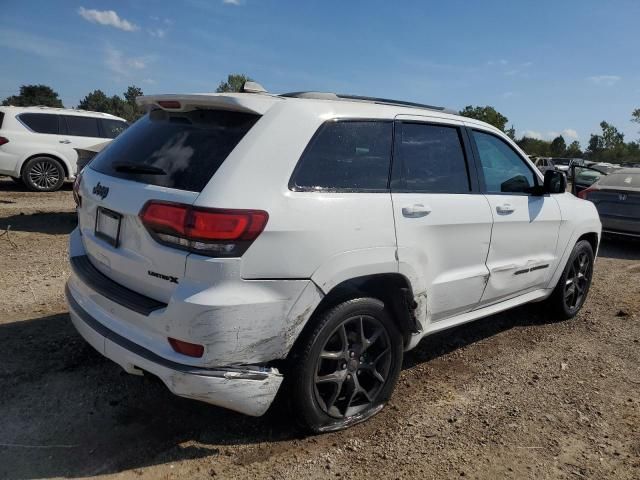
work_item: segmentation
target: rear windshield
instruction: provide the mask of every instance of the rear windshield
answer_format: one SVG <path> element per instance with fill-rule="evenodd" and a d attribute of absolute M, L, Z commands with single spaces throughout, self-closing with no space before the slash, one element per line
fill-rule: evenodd
<path fill-rule="evenodd" d="M 230 153 L 260 117 L 253 114 L 214 110 L 197 110 L 188 112 L 174 113 L 158 109 L 144 116 L 121 134 L 102 152 L 91 163 L 90 168 L 99 172 L 119 178 L 176 189 L 200 192 L 212 177 Z"/>
<path fill-rule="evenodd" d="M 640 171 L 636 173 L 623 173 L 623 172 L 611 174 L 605 177 L 600 180 L 599 185 L 607 187 L 613 187 L 640 188 Z"/>

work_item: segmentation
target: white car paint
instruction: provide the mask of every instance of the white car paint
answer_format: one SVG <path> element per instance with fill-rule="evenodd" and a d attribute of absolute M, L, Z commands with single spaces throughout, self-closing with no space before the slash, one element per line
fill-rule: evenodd
<path fill-rule="evenodd" d="M 74 179 L 76 174 L 77 153 L 76 148 L 87 148 L 100 143 L 112 140 L 100 137 L 91 137 L 63 134 L 47 134 L 34 132 L 18 117 L 22 114 L 30 113 L 84 117 L 117 120 L 126 123 L 125 119 L 104 113 L 79 110 L 47 107 L 26 107 L 0 106 L 0 112 L 4 114 L 3 122 L 0 128 L 0 137 L 7 138 L 8 142 L 0 146 L 0 174 L 20 178 L 22 167 L 28 159 L 38 156 L 49 156 L 61 161 L 64 165 L 68 179 Z"/>
<path fill-rule="evenodd" d="M 232 151 L 200 193 L 155 186 L 109 176 L 90 168 L 85 169 L 78 189 L 83 203 L 78 209 L 79 225 L 70 238 L 70 258 L 85 256 L 108 280 L 167 305 L 144 316 L 97 292 L 73 270 L 67 292 L 71 316 L 79 332 L 98 350 L 133 374 L 144 370 L 159 376 L 174 393 L 253 415 L 262 415 L 273 399 L 283 378 L 272 362 L 285 358 L 321 301 L 340 283 L 366 275 L 398 273 L 409 281 L 417 306 L 414 313 L 420 329 L 409 337 L 404 347 L 411 350 L 425 335 L 526 303 L 546 298 L 555 286 L 574 244 L 583 234 L 600 234 L 600 222 L 594 206 L 567 193 L 535 197 L 526 195 L 446 194 L 371 192 L 294 191 L 289 186 L 290 177 L 310 140 L 325 121 L 336 119 L 401 119 L 475 128 L 506 140 L 542 183 L 543 177 L 528 158 L 505 134 L 484 123 L 434 110 L 367 102 L 293 98 L 244 93 L 153 96 L 140 98 L 140 104 L 154 105 L 167 100 L 183 102 L 177 112 L 197 108 L 254 112 L 263 116 Z M 151 198 L 209 208 L 264 209 L 270 216 L 265 229 L 241 258 L 210 258 L 159 244 L 148 233 L 138 215 Z M 95 236 L 97 207 L 106 207 L 123 215 L 118 248 Z M 176 352 L 169 346 L 169 336 L 205 346 L 203 356 L 195 359 Z M 98 184 L 110 190 L 106 198 L 93 193 Z M 151 275 L 151 271 L 176 278 L 177 284 Z M 187 366 L 180 371 L 166 366 L 166 362 Z M 527 269 L 527 275 L 515 276 L 516 271 Z M 88 317 L 98 329 L 86 326 Z M 138 347 L 147 352 L 144 357 L 135 351 Z M 502 216 L 498 210 L 512 210 Z"/>

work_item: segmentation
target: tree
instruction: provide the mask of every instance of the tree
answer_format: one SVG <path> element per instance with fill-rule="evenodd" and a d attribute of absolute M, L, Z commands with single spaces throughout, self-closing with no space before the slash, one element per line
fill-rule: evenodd
<path fill-rule="evenodd" d="M 520 140 L 516 140 L 516 142 L 520 148 L 524 150 L 528 155 L 537 156 L 542 156 L 546 157 L 551 156 L 550 142 L 544 140 L 523 136 Z"/>
<path fill-rule="evenodd" d="M 124 99 L 117 95 L 109 97 L 101 90 L 95 90 L 83 98 L 78 105 L 79 109 L 108 113 L 114 115 L 124 118 L 128 121 L 133 122 L 143 115 L 143 111 L 139 108 L 135 102 L 135 98 L 143 94 L 142 90 L 138 87 L 134 86 L 129 86 L 126 92 L 124 92 Z"/>
<path fill-rule="evenodd" d="M 508 122 L 508 118 L 500 113 L 490 106 L 475 106 L 468 105 L 459 113 L 463 116 L 476 119 L 490 124 L 505 132 L 505 128 Z"/>
<path fill-rule="evenodd" d="M 561 157 L 565 156 L 566 148 L 566 143 L 563 137 L 560 135 L 553 139 L 550 146 L 550 149 L 552 156 Z"/>
<path fill-rule="evenodd" d="M 59 98 L 58 93 L 54 91 L 51 87 L 41 84 L 36 85 L 21 85 L 19 95 L 8 96 L 2 103 L 2 105 L 25 106 L 36 106 L 63 107 L 62 101 Z"/>
<path fill-rule="evenodd" d="M 574 141 L 567 147 L 565 155 L 570 158 L 581 158 L 583 155 L 580 145 L 578 141 Z"/>
<path fill-rule="evenodd" d="M 640 108 L 636 108 L 632 113 L 632 117 L 630 121 L 635 122 L 640 124 Z"/>
<path fill-rule="evenodd" d="M 93 91 L 88 94 L 79 102 L 78 107 L 79 109 L 106 113 L 112 113 L 112 102 L 106 95 L 103 91 L 98 89 Z"/>
<path fill-rule="evenodd" d="M 505 131 L 508 137 L 515 141 L 516 139 L 516 131 L 513 125 L 511 125 L 511 127 Z"/>
<path fill-rule="evenodd" d="M 240 92 L 245 82 L 249 81 L 253 81 L 250 77 L 244 74 L 229 74 L 226 81 L 219 84 L 216 90 L 217 93 L 232 92 Z"/>
<path fill-rule="evenodd" d="M 600 124 L 601 130 L 601 134 L 591 134 L 586 154 L 590 160 L 600 162 L 620 163 L 629 162 L 637 162 L 640 158 L 640 145 L 636 142 L 624 143 L 624 134 L 618 131 L 616 127 L 603 120 Z"/>

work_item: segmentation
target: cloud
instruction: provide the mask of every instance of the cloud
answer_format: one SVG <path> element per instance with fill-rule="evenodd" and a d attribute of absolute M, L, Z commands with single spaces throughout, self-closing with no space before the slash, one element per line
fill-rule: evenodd
<path fill-rule="evenodd" d="M 138 26 L 122 18 L 120 18 L 116 12 L 112 10 L 107 10 L 103 11 L 92 9 L 86 9 L 81 6 L 78 10 L 78 14 L 91 23 L 96 23 L 107 26 L 111 26 L 118 29 L 131 32 L 139 29 Z"/>
<path fill-rule="evenodd" d="M 576 130 L 568 128 L 562 131 L 562 135 L 571 139 L 577 139 L 580 137 L 579 136 Z"/>
<path fill-rule="evenodd" d="M 223 0 L 223 4 L 230 5 L 239 6 L 242 4 L 241 0 Z"/>
<path fill-rule="evenodd" d="M 539 132 L 530 130 L 526 130 L 522 132 L 523 137 L 526 137 L 541 140 L 542 138 L 542 134 Z"/>
<path fill-rule="evenodd" d="M 621 80 L 621 77 L 616 75 L 600 75 L 596 76 L 592 76 L 587 78 L 587 80 L 596 85 L 609 87 L 614 85 Z"/>
<path fill-rule="evenodd" d="M 148 59 L 140 57 L 138 58 L 128 58 L 120 51 L 111 47 L 107 47 L 105 63 L 110 70 L 115 73 L 122 76 L 130 76 L 133 70 L 143 70 L 147 67 Z"/>
<path fill-rule="evenodd" d="M 157 29 L 149 29 L 147 30 L 149 34 L 153 37 L 158 38 L 163 38 L 166 36 L 167 30 L 165 29 L 159 28 L 155 28 Z"/>

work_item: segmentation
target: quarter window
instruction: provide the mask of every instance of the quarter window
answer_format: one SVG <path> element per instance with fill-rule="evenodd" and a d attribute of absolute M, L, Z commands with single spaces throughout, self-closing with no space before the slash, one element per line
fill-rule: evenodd
<path fill-rule="evenodd" d="M 529 193 L 536 184 L 535 177 L 531 169 L 527 166 L 522 158 L 503 140 L 493 135 L 474 130 L 473 134 L 477 148 L 484 178 L 486 191 L 490 193 Z"/>
<path fill-rule="evenodd" d="M 68 131 L 68 135 L 86 137 L 100 137 L 98 123 L 98 119 L 96 118 L 76 116 L 67 115 L 65 117 Z"/>
<path fill-rule="evenodd" d="M 391 121 L 331 121 L 324 124 L 308 146 L 296 169 L 292 183 L 292 188 L 319 190 L 365 190 L 382 191 L 387 189 L 392 145 L 392 133 L 393 125 Z"/>
<path fill-rule="evenodd" d="M 115 138 L 121 133 L 128 127 L 127 123 L 118 120 L 106 119 L 100 119 L 103 135 L 100 135 L 105 138 Z"/>
<path fill-rule="evenodd" d="M 51 134 L 58 134 L 58 115 L 54 114 L 30 113 L 24 113 L 19 116 L 19 118 L 25 125 L 36 133 Z"/>
<path fill-rule="evenodd" d="M 470 191 L 469 178 L 465 156 L 458 127 L 454 127 L 428 124 L 403 122 L 399 124 L 396 143 L 395 158 L 401 172 L 399 190 L 430 193 L 466 193 Z"/>

